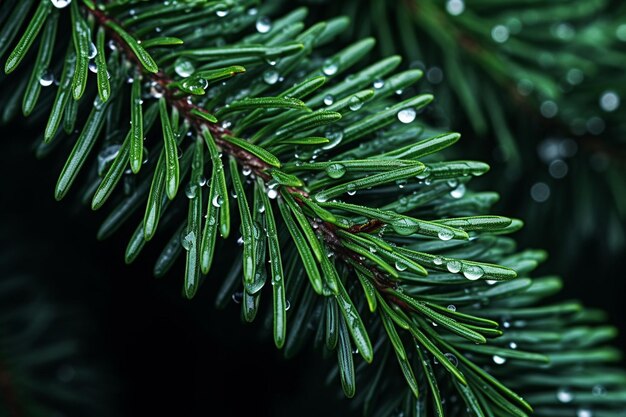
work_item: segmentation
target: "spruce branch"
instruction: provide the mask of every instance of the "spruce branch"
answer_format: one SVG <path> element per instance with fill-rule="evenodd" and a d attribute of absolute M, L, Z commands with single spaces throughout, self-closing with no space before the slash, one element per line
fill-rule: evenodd
<path fill-rule="evenodd" d="M 149 3 L 135 0 L 100 3 L 76 0 L 70 4 L 71 42 L 58 41 L 60 49 L 67 51 L 57 92 L 40 100 L 52 108 L 38 153 L 48 153 L 79 123 L 85 122 L 57 183 L 56 196 L 62 199 L 80 176 L 88 183 L 82 195 L 96 210 L 115 197 L 118 202 L 100 228 L 99 237 L 107 237 L 145 204 L 145 212 L 127 247 L 125 259 L 131 263 L 158 232 L 175 230 L 155 264 L 155 274 L 164 275 L 182 253 L 185 260 L 183 295 L 191 299 L 216 259 L 218 230 L 223 239 L 231 236 L 232 225 L 240 225 L 242 247 L 216 298 L 221 307 L 239 292 L 243 320 L 254 321 L 261 309 L 262 294 L 271 293 L 271 326 L 275 343 L 288 357 L 298 352 L 317 325 L 316 344 L 336 353 L 341 387 L 348 398 L 356 395 L 356 379 L 394 355 L 407 385 L 383 398 L 378 412 L 388 416 L 402 400 L 413 414 L 423 413 L 425 397 L 434 413 L 462 414 L 466 411 L 451 399 L 460 396 L 476 415 L 529 415 L 533 407 L 504 383 L 508 375 L 485 370 L 485 355 L 502 365 L 508 358 L 532 377 L 538 367 L 552 364 L 539 343 L 524 350 L 499 343 L 507 333 L 503 317 L 508 314 L 549 320 L 560 308 L 534 305 L 547 290 L 527 277 L 544 255 L 533 250 L 516 254 L 514 242 L 505 236 L 523 226 L 519 220 L 487 214 L 497 195 L 467 191 L 467 182 L 489 170 L 486 164 L 476 161 L 447 161 L 440 153 L 460 139 L 458 134 L 438 131 L 419 121 L 418 115 L 434 98 L 428 93 L 399 100 L 397 92 L 415 84 L 423 75 L 418 69 L 394 73 L 401 61 L 397 56 L 359 67 L 375 45 L 371 38 L 356 42 L 337 52 L 330 43 L 348 26 L 348 19 L 339 18 L 305 27 L 306 10 L 300 8 L 272 22 L 249 1 Z M 0 49 L 13 42 L 30 9 L 12 4 L 10 24 L 2 26 Z M 375 395 L 397 385 L 398 379 L 378 372 L 365 396 L 364 409 L 371 410 Z M 83 166 L 102 135 L 99 172 L 84 173 Z M 18 40 L 11 56 L 23 59 L 31 42 Z M 123 193 L 114 191 L 125 175 L 140 182 Z M 79 105 L 96 96 L 88 117 L 79 116 Z M 36 18 L 26 29 L 27 39 L 47 22 Z M 96 65 L 96 89 L 88 81 L 91 58 Z M 33 66 L 39 72 L 46 57 L 40 53 Z M 599 361 L 608 363 L 617 356 L 600 354 Z M 610 410 L 623 403 L 618 399 L 605 403 Z M 27 91 L 33 90 L 33 77 L 23 82 Z M 363 360 L 354 364 L 353 345 Z M 238 217 L 231 216 L 230 203 L 237 205 Z M 617 393 L 625 390 L 622 380 L 614 385 Z M 143 149 L 143 135 L 149 138 L 150 149 Z M 113 43 L 110 52 L 103 47 L 108 37 Z M 185 199 L 177 191 L 185 183 Z M 100 47 L 92 48 L 93 32 Z M 528 339 L 534 333 L 519 332 Z M 452 405 L 440 404 L 447 397 Z"/>

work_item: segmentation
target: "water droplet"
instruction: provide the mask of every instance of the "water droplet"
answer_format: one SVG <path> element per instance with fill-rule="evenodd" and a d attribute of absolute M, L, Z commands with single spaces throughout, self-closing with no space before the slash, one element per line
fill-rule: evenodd
<path fill-rule="evenodd" d="M 330 141 L 321 148 L 327 150 L 331 149 L 335 147 L 340 144 L 342 140 L 344 135 L 343 130 L 336 126 L 331 126 L 325 133 L 325 137 Z"/>
<path fill-rule="evenodd" d="M 326 167 L 325 171 L 328 176 L 335 179 L 340 178 L 345 175 L 346 171 L 346 169 L 344 165 L 337 163 L 333 163 Z"/>
<path fill-rule="evenodd" d="M 438 67 L 431 67 L 426 73 L 426 77 L 428 81 L 432 84 L 438 84 L 442 82 L 443 80 L 443 71 Z"/>
<path fill-rule="evenodd" d="M 260 33 L 266 33 L 270 31 L 272 27 L 272 23 L 270 19 L 267 17 L 260 17 L 256 22 L 256 30 Z"/>
<path fill-rule="evenodd" d="M 376 89 L 380 89 L 384 87 L 385 83 L 383 79 L 381 78 L 379 78 L 374 81 L 373 86 Z"/>
<path fill-rule="evenodd" d="M 224 17 L 228 15 L 229 14 L 229 10 L 224 8 L 225 9 L 219 9 L 216 11 L 216 15 L 219 17 Z"/>
<path fill-rule="evenodd" d="M 558 159 L 551 162 L 549 166 L 549 172 L 552 177 L 556 179 L 560 179 L 565 177 L 568 172 L 568 167 L 567 163 L 562 160 Z"/>
<path fill-rule="evenodd" d="M 328 106 L 332 105 L 334 102 L 334 97 L 331 95 L 329 94 L 325 96 L 323 100 L 324 104 Z"/>
<path fill-rule="evenodd" d="M 453 231 L 447 229 L 443 229 L 438 232 L 438 238 L 443 241 L 447 241 L 452 239 L 454 236 L 454 235 Z"/>
<path fill-rule="evenodd" d="M 450 15 L 457 16 L 461 14 L 462 14 L 465 9 L 465 5 L 463 0 L 448 0 L 446 3 L 446 10 Z"/>
<path fill-rule="evenodd" d="M 98 155 L 97 159 L 98 169 L 98 174 L 101 175 L 106 171 L 112 162 L 118 154 L 121 147 L 118 143 L 113 145 L 110 145 L 103 148 Z"/>
<path fill-rule="evenodd" d="M 272 85 L 276 84 L 278 82 L 279 78 L 279 74 L 276 70 L 272 69 L 268 69 L 270 70 L 266 70 L 263 74 L 263 79 L 267 84 Z"/>
<path fill-rule="evenodd" d="M 179 57 L 174 64 L 174 69 L 177 74 L 181 77 L 185 78 L 190 76 L 194 73 L 195 69 L 194 64 L 189 60 L 183 57 Z"/>
<path fill-rule="evenodd" d="M 45 70 L 42 74 L 39 80 L 40 85 L 44 87 L 50 86 L 54 81 L 54 75 L 51 71 Z"/>
<path fill-rule="evenodd" d="M 454 354 L 450 353 L 445 353 L 444 355 L 455 367 L 458 366 L 458 359 Z"/>
<path fill-rule="evenodd" d="M 92 42 L 89 47 L 88 58 L 91 59 L 95 58 L 98 52 L 96 47 L 94 43 Z"/>
<path fill-rule="evenodd" d="M 466 188 L 464 184 L 459 184 L 456 188 L 450 191 L 450 196 L 453 198 L 458 199 L 462 198 L 465 194 L 466 190 Z"/>
<path fill-rule="evenodd" d="M 196 236 L 194 231 L 191 231 L 182 237 L 181 243 L 184 249 L 188 251 L 192 249 L 195 242 Z"/>
<path fill-rule="evenodd" d="M 443 264 L 443 258 L 439 257 L 435 257 L 433 260 L 433 263 L 438 266 Z"/>
<path fill-rule="evenodd" d="M 162 97 L 163 95 L 163 89 L 161 85 L 155 82 L 151 82 L 150 85 L 150 94 L 152 98 L 158 99 Z"/>
<path fill-rule="evenodd" d="M 291 305 L 290 301 L 288 300 L 286 300 L 285 311 L 288 311 L 290 309 Z"/>
<path fill-rule="evenodd" d="M 242 236 L 239 236 L 236 242 L 239 246 L 242 246 L 244 244 L 244 240 Z"/>
<path fill-rule="evenodd" d="M 185 193 L 188 199 L 193 199 L 196 197 L 197 193 L 198 186 L 195 184 L 193 184 L 189 183 L 185 188 Z"/>
<path fill-rule="evenodd" d="M 55 7 L 59 9 L 67 7 L 71 2 L 71 0 L 51 0 L 51 2 L 53 5 Z"/>
<path fill-rule="evenodd" d="M 518 343 L 512 342 L 509 343 L 509 348 L 513 350 L 517 349 L 518 345 L 516 344 Z"/>
<path fill-rule="evenodd" d="M 411 108 L 407 108 L 407 109 L 400 110 L 397 115 L 398 120 L 402 123 L 406 124 L 410 123 L 414 121 L 416 117 L 416 112 L 415 110 Z"/>
<path fill-rule="evenodd" d="M 88 65 L 88 67 L 89 71 L 93 73 L 97 73 L 97 63 L 96 65 L 95 61 L 90 61 Z"/>
<path fill-rule="evenodd" d="M 324 62 L 324 63 L 322 67 L 322 71 L 325 75 L 330 76 L 336 74 L 339 68 L 338 63 L 337 65 L 336 59 L 329 59 Z"/>
<path fill-rule="evenodd" d="M 606 389 L 604 386 L 600 385 L 595 385 L 592 389 L 592 394 L 595 396 L 602 396 L 606 394 Z"/>
<path fill-rule="evenodd" d="M 406 270 L 408 266 L 403 263 L 395 261 L 395 268 L 399 271 L 401 272 Z"/>
<path fill-rule="evenodd" d="M 349 183 L 346 187 L 348 196 L 349 195 L 352 196 L 356 194 L 356 187 L 353 183 Z"/>
<path fill-rule="evenodd" d="M 207 180 L 206 177 L 202 176 L 200 176 L 197 182 L 197 185 L 201 187 L 205 186 L 207 184 Z"/>
<path fill-rule="evenodd" d="M 509 37 L 509 30 L 506 26 L 502 25 L 496 25 L 492 30 L 491 32 L 491 36 L 494 41 L 498 43 L 503 43 L 507 41 Z"/>
<path fill-rule="evenodd" d="M 252 172 L 252 168 L 246 165 L 242 168 L 242 172 L 243 176 L 249 176 Z"/>
<path fill-rule="evenodd" d="M 521 95 L 526 96 L 530 95 L 533 92 L 534 88 L 534 83 L 530 80 L 526 79 L 522 79 L 518 81 L 517 86 L 517 90 Z"/>
<path fill-rule="evenodd" d="M 574 400 L 574 395 L 569 388 L 561 388 L 557 391 L 556 395 L 558 400 L 562 403 L 568 403 Z"/>
<path fill-rule="evenodd" d="M 276 199 L 278 195 L 278 191 L 274 188 L 270 188 L 269 190 L 268 188 L 267 194 L 270 199 Z"/>
<path fill-rule="evenodd" d="M 620 97 L 616 92 L 612 91 L 605 91 L 601 96 L 599 102 L 601 109 L 606 112 L 611 112 L 616 111 L 620 104 Z"/>
<path fill-rule="evenodd" d="M 549 100 L 545 100 L 547 101 L 542 102 L 540 106 L 540 111 L 542 115 L 546 118 L 552 118 L 556 116 L 558 112 L 558 106 L 555 101 Z"/>
<path fill-rule="evenodd" d="M 542 182 L 537 182 L 531 187 L 530 194 L 532 199 L 537 202 L 542 203 L 548 200 L 550 196 L 550 187 L 546 183 Z"/>
<path fill-rule="evenodd" d="M 218 208 L 222 206 L 223 202 L 223 198 L 219 195 L 215 195 L 213 199 L 212 200 L 212 204 L 213 206 Z"/>
<path fill-rule="evenodd" d="M 240 304 L 243 298 L 243 293 L 241 292 L 234 292 L 231 297 L 233 301 L 237 304 Z"/>
<path fill-rule="evenodd" d="M 577 410 L 577 412 L 576 417 L 593 417 L 593 413 L 591 409 L 585 408 L 581 408 Z"/>
<path fill-rule="evenodd" d="M 492 359 L 495 364 L 500 365 L 504 364 L 506 362 L 506 358 L 502 357 L 498 355 L 493 355 Z"/>
<path fill-rule="evenodd" d="M 456 306 L 452 304 L 451 304 L 447 306 L 447 309 L 453 312 L 457 311 L 456 310 Z"/>
<path fill-rule="evenodd" d="M 405 236 L 411 235 L 419 230 L 419 224 L 415 219 L 404 217 L 394 221 L 391 225 L 396 233 Z"/>
<path fill-rule="evenodd" d="M 580 69 L 576 68 L 570 68 L 566 74 L 566 79 L 568 83 L 572 85 L 576 85 L 580 84 L 583 80 L 584 78 L 584 74 Z"/>
<path fill-rule="evenodd" d="M 449 272 L 453 273 L 457 273 L 461 271 L 462 267 L 462 265 L 460 261 L 456 260 L 452 260 L 448 262 L 447 262 L 446 266 Z"/>
<path fill-rule="evenodd" d="M 362 108 L 363 104 L 363 102 L 360 98 L 356 96 L 352 96 L 349 100 L 349 106 L 350 110 L 355 111 L 357 111 Z"/>
<path fill-rule="evenodd" d="M 484 271 L 479 266 L 471 265 L 465 265 L 463 268 L 463 274 L 467 279 L 472 280 L 476 280 L 480 278 L 484 275 Z"/>

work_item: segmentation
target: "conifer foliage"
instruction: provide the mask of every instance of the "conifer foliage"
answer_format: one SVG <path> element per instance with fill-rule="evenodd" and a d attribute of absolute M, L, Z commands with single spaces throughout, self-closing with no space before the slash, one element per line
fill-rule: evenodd
<path fill-rule="evenodd" d="M 606 344 L 615 330 L 602 324 L 602 316 L 573 302 L 549 305 L 541 301 L 561 288 L 558 277 L 530 278 L 532 271 L 546 255 L 540 251 L 518 251 L 509 235 L 523 225 L 519 220 L 488 214 L 497 194 L 468 190 L 470 180 L 489 170 L 483 161 L 445 159 L 444 150 L 459 140 L 460 134 L 432 129 L 418 115 L 433 99 L 432 94 L 402 95 L 423 76 L 422 70 L 398 70 L 402 58 L 394 56 L 364 65 L 376 42 L 369 38 L 338 48 L 337 37 L 352 24 L 342 16 L 307 26 L 305 9 L 274 15 L 273 1 L 262 7 L 253 1 L 25 0 L 3 2 L 0 11 L 0 53 L 6 74 L 1 81 L 5 121 L 21 112 L 44 124 L 36 153 L 66 158 L 55 189 L 55 198 L 64 199 L 77 185 L 90 208 L 109 212 L 99 231 L 99 238 L 109 237 L 127 222 L 138 222 L 126 248 L 126 261 L 131 263 L 152 240 L 166 242 L 153 270 L 158 277 L 165 274 L 180 256 L 184 261 L 183 296 L 192 298 L 223 252 L 237 247 L 237 258 L 217 295 L 217 306 L 239 300 L 243 320 L 252 321 L 263 312 L 276 345 L 290 357 L 310 341 L 337 358 L 334 374 L 346 395 L 368 415 L 530 415 L 586 415 L 621 416 L 626 404 L 626 374 L 611 367 L 621 356 Z"/>

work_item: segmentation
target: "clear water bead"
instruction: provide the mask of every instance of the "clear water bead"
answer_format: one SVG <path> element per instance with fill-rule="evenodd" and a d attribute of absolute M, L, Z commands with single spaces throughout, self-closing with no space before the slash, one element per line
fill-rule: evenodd
<path fill-rule="evenodd" d="M 280 77 L 278 72 L 274 69 L 270 69 L 270 70 L 265 71 L 263 75 L 263 79 L 266 84 L 272 85 L 276 84 L 279 80 Z"/>
<path fill-rule="evenodd" d="M 460 261 L 454 260 L 452 260 L 448 262 L 446 266 L 449 272 L 453 273 L 457 273 L 461 271 L 462 265 Z"/>
<path fill-rule="evenodd" d="M 446 10 L 449 14 L 453 16 L 457 16 L 463 13 L 465 9 L 465 5 L 463 0 L 448 0 L 446 3 Z"/>
<path fill-rule="evenodd" d="M 51 0 L 51 2 L 55 8 L 61 9 L 67 7 L 71 2 L 71 0 Z"/>
<path fill-rule="evenodd" d="M 456 306 L 451 304 L 447 306 L 447 309 L 453 312 L 457 311 L 456 310 Z"/>
<path fill-rule="evenodd" d="M 601 109 L 606 112 L 612 112 L 617 110 L 620 104 L 620 97 L 616 92 L 612 91 L 605 91 L 601 96 L 599 102 Z"/>
<path fill-rule="evenodd" d="M 375 89 L 379 89 L 383 88 L 385 84 L 384 80 L 379 78 L 374 81 L 373 86 Z"/>
<path fill-rule="evenodd" d="M 553 118 L 557 115 L 558 111 L 558 106 L 555 101 L 549 100 L 545 100 L 540 106 L 540 111 L 542 115 L 546 118 Z"/>
<path fill-rule="evenodd" d="M 577 412 L 576 417 L 593 417 L 593 413 L 591 409 L 585 408 L 581 408 L 577 410 Z"/>
<path fill-rule="evenodd" d="M 407 265 L 403 264 L 405 263 L 395 262 L 395 268 L 399 271 L 401 272 L 406 270 L 407 269 Z"/>
<path fill-rule="evenodd" d="M 332 105 L 334 102 L 334 97 L 331 95 L 329 94 L 325 96 L 323 100 L 324 104 L 328 106 Z"/>
<path fill-rule="evenodd" d="M 223 203 L 223 200 L 221 196 L 217 195 L 212 199 L 212 205 L 217 208 L 221 207 Z"/>
<path fill-rule="evenodd" d="M 445 353 L 444 355 L 455 367 L 458 366 L 458 359 L 454 354 L 450 353 Z"/>
<path fill-rule="evenodd" d="M 192 249 L 194 245 L 196 236 L 194 231 L 192 231 L 188 233 L 181 239 L 181 245 L 182 245 L 184 249 L 188 251 Z"/>
<path fill-rule="evenodd" d="M 500 365 L 504 364 L 506 362 L 506 358 L 502 357 L 498 355 L 493 355 L 492 359 L 495 364 Z"/>
<path fill-rule="evenodd" d="M 546 183 L 542 182 L 537 182 L 531 187 L 530 194 L 532 199 L 537 202 L 542 203 L 548 200 L 550 196 L 550 187 Z"/>
<path fill-rule="evenodd" d="M 415 110 L 411 108 L 407 108 L 407 109 L 400 110 L 397 115 L 398 120 L 402 123 L 406 124 L 410 123 L 414 121 L 416 117 L 416 112 Z"/>
<path fill-rule="evenodd" d="M 447 241 L 452 239 L 454 237 L 454 233 L 450 230 L 446 229 L 444 229 L 438 232 L 438 238 L 443 241 Z"/>
<path fill-rule="evenodd" d="M 330 59 L 325 61 L 322 67 L 322 71 L 325 75 L 330 76 L 336 74 L 339 68 L 338 64 L 337 64 L 336 60 Z"/>
<path fill-rule="evenodd" d="M 219 17 L 224 17 L 228 15 L 229 14 L 229 10 L 227 9 L 220 9 L 216 11 L 216 15 Z"/>
<path fill-rule="evenodd" d="M 438 266 L 443 264 L 443 259 L 440 257 L 436 257 L 433 259 L 433 263 Z"/>
<path fill-rule="evenodd" d="M 570 389 L 566 388 L 561 388 L 557 391 L 556 395 L 559 402 L 564 403 L 568 403 L 574 400 L 574 396 Z"/>
<path fill-rule="evenodd" d="M 50 86 L 54 81 L 54 74 L 47 70 L 42 73 L 42 74 L 39 80 L 40 85 L 44 87 Z"/>
<path fill-rule="evenodd" d="M 328 131 L 326 131 L 324 136 L 330 141 L 321 148 L 327 150 L 331 149 L 335 147 L 340 144 L 343 138 L 344 134 L 340 128 L 335 126 L 331 126 Z"/>
<path fill-rule="evenodd" d="M 558 179 L 564 178 L 567 174 L 569 169 L 567 163 L 562 160 L 558 159 L 551 162 L 549 166 L 549 173 L 553 178 Z"/>
<path fill-rule="evenodd" d="M 484 271 L 479 266 L 467 265 L 463 267 L 463 274 L 467 279 L 472 280 L 476 280 L 480 278 L 484 275 Z"/>
<path fill-rule="evenodd" d="M 193 63 L 189 60 L 180 56 L 174 63 L 174 69 L 176 73 L 180 76 L 184 78 L 191 76 L 195 72 L 195 67 Z"/>
<path fill-rule="evenodd" d="M 337 163 L 333 163 L 326 167 L 325 171 L 328 176 L 334 179 L 341 178 L 346 172 L 346 168 L 344 165 Z"/>
<path fill-rule="evenodd" d="M 98 52 L 96 47 L 94 43 L 92 42 L 89 47 L 88 58 L 91 59 L 95 58 Z"/>
<path fill-rule="evenodd" d="M 188 199 L 193 199 L 197 196 L 197 192 L 198 186 L 195 184 L 193 184 L 189 183 L 185 188 L 185 193 Z"/>
<path fill-rule="evenodd" d="M 272 27 L 272 23 L 270 19 L 267 17 L 260 17 L 256 22 L 256 30 L 260 33 L 266 33 L 270 31 Z"/>
<path fill-rule="evenodd" d="M 110 145 L 103 148 L 100 152 L 97 157 L 98 171 L 99 175 L 102 175 L 106 169 L 107 169 L 118 154 L 121 147 L 118 143 L 113 145 Z"/>
<path fill-rule="evenodd" d="M 363 102 L 360 98 L 356 96 L 352 96 L 349 100 L 349 106 L 350 110 L 355 111 L 357 111 L 362 108 L 363 104 Z"/>
<path fill-rule="evenodd" d="M 450 191 L 450 196 L 453 198 L 458 199 L 462 198 L 465 194 L 466 190 L 466 188 L 464 184 L 459 184 L 456 188 Z"/>
<path fill-rule="evenodd" d="M 503 43 L 507 41 L 509 37 L 509 30 L 506 26 L 502 25 L 496 25 L 492 30 L 491 32 L 491 36 L 494 41 L 498 43 Z"/>

